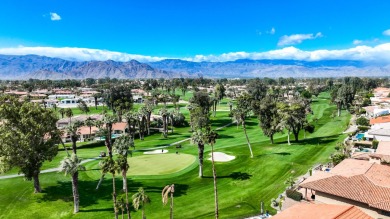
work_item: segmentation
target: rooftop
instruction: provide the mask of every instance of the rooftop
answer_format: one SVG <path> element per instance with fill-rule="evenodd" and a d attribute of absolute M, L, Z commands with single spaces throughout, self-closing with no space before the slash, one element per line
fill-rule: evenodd
<path fill-rule="evenodd" d="M 390 116 L 382 116 L 380 117 L 375 118 L 371 119 L 370 120 L 370 125 L 376 124 L 379 123 L 386 123 L 390 122 Z"/>
<path fill-rule="evenodd" d="M 329 172 L 319 172 L 317 173 L 300 184 L 301 187 L 310 189 L 360 202 L 367 204 L 371 207 L 387 211 L 390 211 L 390 166 L 373 163 L 363 160 L 347 159 L 343 161 Z"/>
<path fill-rule="evenodd" d="M 274 219 L 314 219 L 312 218 L 321 219 L 348 219 L 352 218 L 367 219 L 371 219 L 373 218 L 362 211 L 358 208 L 354 206 L 348 205 L 344 206 L 344 205 L 317 204 L 316 204 L 299 203 L 291 207 L 272 217 Z"/>

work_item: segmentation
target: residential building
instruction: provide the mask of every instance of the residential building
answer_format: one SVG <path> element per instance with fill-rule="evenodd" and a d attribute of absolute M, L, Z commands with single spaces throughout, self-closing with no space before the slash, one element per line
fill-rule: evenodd
<path fill-rule="evenodd" d="M 365 213 L 357 207 L 350 205 L 344 205 L 322 204 L 299 203 L 294 205 L 279 213 L 273 216 L 272 219 L 372 219 L 374 218 Z"/>
<path fill-rule="evenodd" d="M 352 205 L 356 206 L 369 215 L 374 218 L 390 218 L 390 166 L 380 164 L 364 160 L 347 159 L 344 160 L 330 171 L 328 172 L 317 172 L 312 176 L 308 178 L 300 184 L 300 187 L 305 188 L 304 197 L 307 197 L 308 192 L 315 194 L 315 203 L 346 205 Z"/>

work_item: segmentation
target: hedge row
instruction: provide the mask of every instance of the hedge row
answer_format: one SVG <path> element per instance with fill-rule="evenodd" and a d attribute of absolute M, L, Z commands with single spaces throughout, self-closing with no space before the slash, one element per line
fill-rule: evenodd
<path fill-rule="evenodd" d="M 289 189 L 287 190 L 286 191 L 286 196 L 292 199 L 297 201 L 301 201 L 303 197 L 301 193 L 297 191 Z"/>

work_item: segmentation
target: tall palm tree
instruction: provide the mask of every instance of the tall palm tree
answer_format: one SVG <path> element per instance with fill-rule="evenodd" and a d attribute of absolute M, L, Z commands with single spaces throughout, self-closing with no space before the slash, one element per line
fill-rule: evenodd
<path fill-rule="evenodd" d="M 134 139 L 135 136 L 136 124 L 138 120 L 138 115 L 137 113 L 133 111 L 130 111 L 126 113 L 125 112 L 124 117 L 127 123 L 128 127 L 128 135 L 132 137 Z"/>
<path fill-rule="evenodd" d="M 118 219 L 118 210 L 116 190 L 115 179 L 115 174 L 119 168 L 118 167 L 116 163 L 112 158 L 113 157 L 107 157 L 99 163 L 101 167 L 102 174 L 104 175 L 108 173 L 110 173 L 112 174 L 112 178 L 113 194 L 112 192 L 114 210 L 115 216 L 116 219 Z"/>
<path fill-rule="evenodd" d="M 252 158 L 253 158 L 253 154 L 249 138 L 247 134 L 246 127 L 246 123 L 245 121 L 247 113 L 245 110 L 238 108 L 233 110 L 232 109 L 233 117 L 238 126 L 239 122 L 240 123 L 242 124 L 243 130 L 246 137 L 247 143 L 250 151 L 251 157 Z"/>
<path fill-rule="evenodd" d="M 71 119 L 73 115 L 73 112 L 71 108 L 67 108 L 65 111 L 65 115 L 69 118 L 69 124 L 71 124 Z"/>
<path fill-rule="evenodd" d="M 150 130 L 151 116 L 154 109 L 154 107 L 153 103 L 147 100 L 147 101 L 144 102 L 145 111 L 147 112 L 147 127 L 148 135 L 150 135 Z"/>
<path fill-rule="evenodd" d="M 175 190 L 174 189 L 174 184 L 165 186 L 162 192 L 162 201 L 163 205 L 166 205 L 168 202 L 169 196 L 169 194 L 171 199 L 170 208 L 170 219 L 173 219 L 173 209 L 174 203 L 173 194 Z"/>
<path fill-rule="evenodd" d="M 138 112 L 137 120 L 138 124 L 139 134 L 140 140 L 144 140 L 145 129 L 147 125 L 147 113 L 144 108 L 140 108 Z"/>
<path fill-rule="evenodd" d="M 78 121 L 76 121 L 76 122 L 67 126 L 67 134 L 69 134 L 72 142 L 72 149 L 74 154 L 77 154 L 77 141 L 79 138 L 79 134 L 80 134 L 78 130 L 82 125 L 82 122 Z"/>
<path fill-rule="evenodd" d="M 129 168 L 129 165 L 127 159 L 128 155 L 128 151 L 130 147 L 134 147 L 134 142 L 131 136 L 125 135 L 123 135 L 116 139 L 116 140 L 114 144 L 113 145 L 114 152 L 118 153 L 117 164 L 121 172 L 123 180 L 123 191 L 125 192 L 126 198 L 126 208 L 128 216 L 128 218 L 131 218 L 130 214 L 129 205 L 128 195 L 127 176 L 127 172 Z"/>
<path fill-rule="evenodd" d="M 61 118 L 64 118 L 65 110 L 64 108 L 61 108 L 57 111 L 61 114 Z"/>
<path fill-rule="evenodd" d="M 193 133 L 191 137 L 191 141 L 193 144 L 197 144 L 198 148 L 198 152 L 199 170 L 199 177 L 202 178 L 203 176 L 203 166 L 204 148 L 205 143 L 204 138 L 204 133 L 199 129 Z"/>
<path fill-rule="evenodd" d="M 163 134 L 164 138 L 167 138 L 168 126 L 168 120 L 169 114 L 166 108 L 165 107 L 161 109 L 160 108 L 159 113 L 162 118 L 163 124 Z"/>
<path fill-rule="evenodd" d="M 95 124 L 95 121 L 90 117 L 88 117 L 84 122 L 85 126 L 88 126 L 89 128 L 89 138 L 93 137 L 92 136 L 92 126 L 96 125 Z"/>
<path fill-rule="evenodd" d="M 133 201 L 133 205 L 136 211 L 137 210 L 138 210 L 141 205 L 142 208 L 142 219 L 145 219 L 145 205 L 151 202 L 148 196 L 145 192 L 143 188 L 141 187 L 137 190 L 139 191 L 132 196 Z"/>
<path fill-rule="evenodd" d="M 207 134 L 207 140 L 209 145 L 211 145 L 211 150 L 212 166 L 213 176 L 214 188 L 215 206 L 215 218 L 218 219 L 219 215 L 218 203 L 218 199 L 217 182 L 217 177 L 215 165 L 214 158 L 214 147 L 217 137 L 218 139 L 218 135 L 216 132 L 212 131 Z"/>
<path fill-rule="evenodd" d="M 67 176 L 69 173 L 72 177 L 72 188 L 74 200 L 74 213 L 80 212 L 79 211 L 79 203 L 78 182 L 78 170 L 85 170 L 85 167 L 80 164 L 82 160 L 78 158 L 76 154 L 72 154 L 71 157 L 66 157 L 61 161 L 60 166 L 60 172 L 64 172 Z"/>
<path fill-rule="evenodd" d="M 203 151 L 204 149 L 204 145 L 208 143 L 211 147 L 212 168 L 213 172 L 214 189 L 215 205 L 215 217 L 217 218 L 219 217 L 218 202 L 217 181 L 217 176 L 214 161 L 214 145 L 218 136 L 218 135 L 215 131 L 211 131 L 209 126 L 204 129 L 198 129 L 197 132 L 194 132 L 191 139 L 193 143 L 198 143 L 198 145 L 201 144 L 203 145 Z M 200 170 L 199 174 L 201 178 L 203 174 L 204 173 L 200 171 L 202 170 L 203 172 L 203 157 L 201 158 L 199 155 L 199 161 L 202 161 L 199 165 L 200 165 Z"/>

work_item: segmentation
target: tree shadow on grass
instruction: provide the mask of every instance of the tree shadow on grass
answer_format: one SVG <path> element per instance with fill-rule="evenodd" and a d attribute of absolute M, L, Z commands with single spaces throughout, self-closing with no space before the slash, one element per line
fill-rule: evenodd
<path fill-rule="evenodd" d="M 97 204 L 101 200 L 108 201 L 112 199 L 112 180 L 110 179 L 103 180 L 103 181 L 98 190 L 95 189 L 98 183 L 98 180 L 89 181 L 81 180 L 80 179 L 78 183 L 79 187 L 78 187 L 80 199 L 80 207 L 86 207 Z M 40 201 L 54 201 L 61 200 L 65 202 L 73 202 L 72 185 L 70 177 L 68 181 L 57 181 L 57 185 L 44 188 L 42 197 Z M 129 191 L 134 192 L 138 190 L 138 187 L 143 187 L 142 183 L 132 181 L 128 179 Z M 122 180 L 116 179 L 117 193 L 121 192 Z"/>
<path fill-rule="evenodd" d="M 287 156 L 292 154 L 288 152 L 276 152 L 274 153 L 269 153 L 261 154 L 256 156 L 257 158 L 260 157 L 271 155 L 276 155 Z"/>
<path fill-rule="evenodd" d="M 218 139 L 222 139 L 231 138 L 235 138 L 233 136 L 224 134 L 218 134 Z"/>
<path fill-rule="evenodd" d="M 341 136 L 338 134 L 334 135 L 319 137 L 315 137 L 303 139 L 300 139 L 297 143 L 294 139 L 291 135 L 292 139 L 290 139 L 292 145 L 290 146 L 294 146 L 313 145 L 323 145 L 334 142 Z M 286 140 L 280 141 L 275 142 L 275 145 L 287 144 L 287 137 Z"/>
<path fill-rule="evenodd" d="M 218 179 L 226 178 L 230 178 L 234 180 L 247 180 L 251 178 L 253 176 L 249 174 L 244 172 L 232 172 L 232 173 L 226 176 L 217 176 Z M 203 178 L 213 178 L 213 176 L 203 176 Z M 176 190 L 175 193 L 176 195 Z"/>

